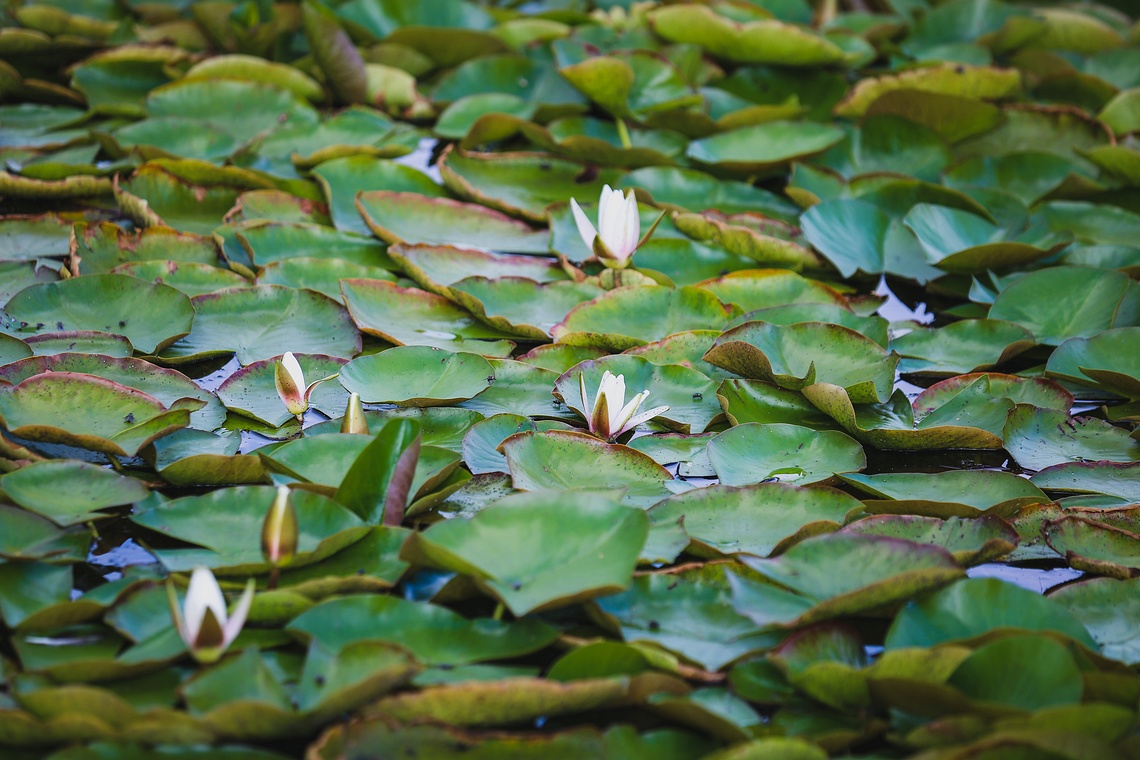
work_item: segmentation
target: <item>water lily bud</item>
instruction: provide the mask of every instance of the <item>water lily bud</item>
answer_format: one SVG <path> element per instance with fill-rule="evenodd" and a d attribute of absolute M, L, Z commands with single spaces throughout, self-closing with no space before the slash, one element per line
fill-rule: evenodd
<path fill-rule="evenodd" d="M 620 191 L 605 185 L 600 196 L 597 229 L 589 220 L 575 199 L 571 198 L 571 210 L 578 230 L 583 240 L 605 266 L 619 269 L 628 266 L 634 251 L 651 236 L 664 214 L 660 215 L 645 236 L 639 239 L 640 221 L 637 202 L 633 190 L 629 190 L 624 197 Z"/>
<path fill-rule="evenodd" d="M 291 490 L 286 486 L 280 486 L 277 490 L 276 496 L 266 516 L 263 526 L 261 541 L 262 552 L 267 561 L 276 567 L 288 564 L 296 554 L 298 543 L 298 521 L 295 507 L 291 498 Z"/>
<path fill-rule="evenodd" d="M 308 398 L 302 369 L 292 352 L 286 352 L 278 362 L 275 369 L 275 383 L 279 395 L 289 413 L 300 418 L 308 408 Z"/>
<path fill-rule="evenodd" d="M 342 433 L 370 435 L 370 431 L 366 420 L 362 403 L 358 393 L 351 393 L 348 402 L 341 426 L 340 432 Z"/>
<path fill-rule="evenodd" d="M 174 587 L 168 582 L 167 589 L 172 618 L 180 636 L 193 657 L 200 663 L 207 664 L 217 661 L 237 636 L 245 622 L 252 604 L 254 593 L 254 580 L 250 578 L 241 597 L 231 612 L 227 612 L 224 597 L 211 569 L 199 566 L 193 570 L 183 603 L 180 609 Z"/>

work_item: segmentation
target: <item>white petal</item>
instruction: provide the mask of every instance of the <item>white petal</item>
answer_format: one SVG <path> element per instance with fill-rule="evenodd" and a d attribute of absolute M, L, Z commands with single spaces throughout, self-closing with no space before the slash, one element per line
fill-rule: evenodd
<path fill-rule="evenodd" d="M 248 582 L 242 596 L 224 623 L 223 632 L 223 648 L 228 647 L 240 632 L 246 620 L 251 607 L 254 596 L 254 581 L 252 577 Z"/>
<path fill-rule="evenodd" d="M 620 434 L 636 427 L 639 425 L 652 419 L 668 410 L 669 406 L 660 406 L 641 413 L 634 416 L 624 423 L 622 430 L 617 434 Z"/>
<path fill-rule="evenodd" d="M 600 195 L 598 209 L 598 234 L 608 246 L 608 239 L 606 235 L 607 225 L 611 223 L 612 215 L 612 200 L 613 192 L 609 186 L 605 185 Z"/>
<path fill-rule="evenodd" d="M 617 414 L 612 422 L 611 429 L 616 430 L 622 429 L 634 415 L 636 411 L 648 396 L 650 391 L 642 391 L 634 396 Z"/>
<path fill-rule="evenodd" d="M 635 251 L 640 238 L 640 221 L 637 203 L 633 190 L 629 190 L 625 202 L 625 226 L 619 256 L 627 259 Z"/>
<path fill-rule="evenodd" d="M 280 361 L 294 382 L 299 388 L 304 389 L 305 385 L 303 372 L 297 360 L 292 352 L 286 352 L 282 357 Z"/>
<path fill-rule="evenodd" d="M 571 209 L 579 233 L 589 250 L 593 252 L 593 241 L 598 235 L 597 231 L 587 217 L 575 199 L 571 198 Z"/>
<path fill-rule="evenodd" d="M 211 610 L 218 622 L 224 622 L 226 618 L 225 601 L 220 588 L 212 572 L 207 567 L 199 566 L 193 570 L 184 601 L 183 606 L 185 632 L 189 641 L 193 641 L 197 638 L 207 609 Z"/>

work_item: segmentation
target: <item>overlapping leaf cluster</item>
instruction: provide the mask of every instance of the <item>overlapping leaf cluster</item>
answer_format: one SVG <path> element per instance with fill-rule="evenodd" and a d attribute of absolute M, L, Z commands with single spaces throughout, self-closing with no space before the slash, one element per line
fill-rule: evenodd
<path fill-rule="evenodd" d="M 1124 12 L 1129 4 L 1037 7 L 994 0 L 746 1 L 693 4 L 356 0 L 341 2 L 49 0 L 8 4 L 0 30 L 0 496 L 0 755 L 16 758 L 532 757 L 553 758 L 1140 758 L 1140 435 L 1140 28 Z M 204 564 L 232 591 L 254 576 L 259 587 L 247 627 L 221 663 L 196 667 L 171 624 L 164 587 Z M 603 185 L 636 189 L 646 223 L 668 212 L 629 270 L 605 270 L 579 236 L 567 204 L 594 200 Z M 669 409 L 634 436 L 610 444 L 584 433 L 579 377 L 593 390 L 607 370 Z M 276 485 L 289 485 L 298 517 L 297 553 L 274 589 L 258 540 Z M 275 393 L 274 367 L 289 350 L 316 387 L 304 431 Z M 882 317 L 882 281 L 935 313 L 932 325 Z M 1083 577 L 1042 595 L 1009 582 L 1027 562 Z M 339 432 L 350 391 L 367 403 L 370 434 Z"/>

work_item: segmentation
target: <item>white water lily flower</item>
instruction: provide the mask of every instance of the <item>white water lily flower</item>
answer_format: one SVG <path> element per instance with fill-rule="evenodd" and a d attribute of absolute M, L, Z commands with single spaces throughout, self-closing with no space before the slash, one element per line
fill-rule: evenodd
<path fill-rule="evenodd" d="M 580 235 L 585 243 L 606 266 L 621 268 L 627 266 L 634 252 L 652 234 L 663 215 L 659 216 L 645 236 L 639 239 L 640 221 L 637 203 L 633 190 L 629 190 L 624 197 L 620 191 L 605 185 L 600 196 L 597 229 L 589 220 L 575 199 L 571 198 L 571 210 Z"/>
<path fill-rule="evenodd" d="M 309 407 L 309 399 L 312 392 L 319 384 L 336 377 L 336 374 L 320 379 L 306 386 L 304 375 L 299 363 L 292 352 L 286 352 L 278 362 L 275 368 L 275 383 L 277 391 L 288 412 L 294 415 L 300 420 Z"/>
<path fill-rule="evenodd" d="M 640 424 L 654 418 L 668 410 L 669 406 L 660 406 L 638 414 L 637 410 L 648 396 L 650 391 L 643 391 L 635 395 L 629 402 L 625 403 L 625 382 L 624 375 L 614 375 L 608 370 L 603 374 L 594 403 L 590 404 L 585 382 L 585 375 L 580 373 L 579 378 L 582 407 L 586 415 L 589 431 L 594 435 L 605 440 L 612 440 L 633 429 Z"/>
<path fill-rule="evenodd" d="M 179 634 L 196 660 L 205 664 L 217 661 L 237 636 L 247 617 L 254 597 L 254 579 L 250 579 L 241 597 L 231 612 L 227 612 L 224 596 L 211 570 L 200 565 L 193 570 L 182 607 L 180 608 L 172 584 L 167 586 L 172 617 Z"/>

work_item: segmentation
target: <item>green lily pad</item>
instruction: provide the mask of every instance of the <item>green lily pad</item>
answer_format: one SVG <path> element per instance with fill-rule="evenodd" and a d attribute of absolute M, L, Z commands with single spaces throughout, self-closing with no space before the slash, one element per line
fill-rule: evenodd
<path fill-rule="evenodd" d="M 564 494 L 553 507 L 548 493 L 511 495 L 487 507 L 471 518 L 455 518 L 436 525 L 424 532 L 415 534 L 403 551 L 408 558 L 472 576 L 476 583 L 503 602 L 513 613 L 520 616 L 536 610 L 560 607 L 626 588 L 648 532 L 648 520 L 641 511 L 587 494 Z M 495 547 L 506 543 L 521 548 L 507 555 Z"/>
<path fill-rule="evenodd" d="M 576 88 L 603 109 L 616 118 L 631 118 L 642 122 L 651 116 L 701 104 L 701 98 L 672 63 L 647 51 L 615 52 L 608 55 L 593 56 L 560 68 L 559 72 Z"/>
<path fill-rule="evenodd" d="M 636 188 L 640 201 L 643 197 L 657 207 L 680 211 L 699 211 L 714 208 L 728 214 L 752 211 L 791 223 L 798 217 L 798 209 L 782 197 L 743 182 L 717 179 L 708 174 L 692 169 L 672 167 L 645 167 L 629 173 L 618 181 L 618 186 Z"/>
<path fill-rule="evenodd" d="M 649 390 L 649 397 L 642 405 L 643 409 L 663 405 L 670 408 L 656 417 L 666 426 L 684 433 L 702 433 L 723 413 L 715 395 L 718 384 L 696 370 L 676 365 L 658 365 L 638 356 L 622 355 L 606 357 L 578 364 L 559 377 L 555 389 L 567 405 L 588 420 L 593 409 L 585 409 L 580 395 L 579 375 L 583 375 L 588 393 L 595 393 L 605 372 L 624 376 L 627 390 L 630 395 Z"/>
<path fill-rule="evenodd" d="M 846 300 L 839 292 L 823 283 L 809 279 L 793 272 L 776 269 L 752 269 L 728 274 L 701 282 L 698 286 L 712 292 L 724 302 L 736 304 L 747 312 L 800 304 L 823 304 L 848 309 Z M 735 323 L 748 321 L 741 316 Z"/>
<path fill-rule="evenodd" d="M 340 281 L 344 279 L 366 279 L 396 281 L 396 275 L 384 268 L 359 264 L 342 259 L 329 259 L 306 257 L 299 257 L 276 262 L 263 268 L 256 279 L 257 285 L 278 285 L 294 288 L 306 288 L 322 294 L 334 300 L 341 299 Z"/>
<path fill-rule="evenodd" d="M 1049 546 L 1064 557 L 1071 567 L 1090 573 L 1125 580 L 1140 576 L 1140 535 L 1133 531 L 1074 515 L 1070 515 L 1046 524 L 1044 530 L 1045 539 Z"/>
<path fill-rule="evenodd" d="M 768 123 L 740 128 L 691 142 L 685 154 L 697 164 L 708 166 L 727 173 L 745 175 L 767 172 L 785 166 L 794 160 L 806 158 L 823 152 L 843 139 L 844 133 L 838 127 L 810 122 L 777 121 Z"/>
<path fill-rule="evenodd" d="M 38 560 L 62 562 L 79 562 L 84 560 L 88 552 L 90 541 L 89 531 L 83 528 L 63 531 L 54 522 L 17 507 L 0 506 L 0 523 L 4 528 L 3 538 L 0 542 L 0 556 L 7 560 Z"/>
<path fill-rule="evenodd" d="M 606 348 L 612 351 L 620 351 L 664 338 L 675 332 L 702 329 L 722 329 L 729 319 L 739 313 L 737 308 L 723 304 L 709 292 L 693 287 L 670 288 L 662 286 L 617 288 L 572 309 L 563 321 L 553 327 L 551 333 L 557 342 Z"/>
<path fill-rule="evenodd" d="M 997 320 L 983 319 L 959 321 L 941 328 L 925 328 L 919 327 L 892 340 L 889 347 L 902 356 L 898 368 L 900 373 L 942 376 L 983 371 L 1005 362 L 1032 347 L 1035 341 L 1032 333 L 1017 324 Z"/>
<path fill-rule="evenodd" d="M 818 431 L 787 423 L 745 423 L 718 435 L 709 442 L 708 455 L 722 483 L 734 486 L 748 485 L 768 480 L 804 485 L 827 480 L 839 473 L 854 472 L 866 468 L 866 457 L 859 443 L 845 434 L 837 431 Z"/>
<path fill-rule="evenodd" d="M 290 91 L 263 82 L 241 81 L 233 79 L 200 79 L 187 77 L 152 91 L 147 97 L 147 110 L 152 118 L 175 117 L 192 120 L 223 131 L 232 137 L 237 144 L 244 144 L 263 132 L 290 124 L 314 126 L 318 123 L 317 113 Z"/>
<path fill-rule="evenodd" d="M 501 277 L 494 279 L 480 276 L 466 278 L 452 285 L 449 296 L 477 316 L 496 328 L 529 340 L 548 340 L 553 327 L 562 321 L 573 308 L 602 294 L 603 290 L 591 282 L 560 282 L 537 283 L 525 277 Z"/>
<path fill-rule="evenodd" d="M 594 604 L 608 623 L 619 632 L 624 642 L 663 649 L 707 669 L 717 670 L 756 651 L 770 648 L 779 642 L 779 637 L 757 636 L 758 628 L 748 617 L 733 609 L 723 566 L 717 566 L 711 573 L 682 572 L 662 574 L 648 574 L 635 577 L 628 591 L 595 600 Z"/>
<path fill-rule="evenodd" d="M 241 486 L 221 489 L 199 496 L 184 497 L 132 515 L 132 522 L 166 536 L 193 544 L 193 548 L 156 548 L 151 550 L 170 571 L 181 573 L 201 564 L 227 575 L 245 575 L 265 572 L 269 569 L 257 537 L 277 491 L 273 487 Z M 296 490 L 291 493 L 298 517 L 298 548 L 292 566 L 300 567 L 323 559 L 358 540 L 366 531 L 360 520 L 346 508 L 319 494 Z"/>
<path fill-rule="evenodd" d="M 502 333 L 484 324 L 446 298 L 414 288 L 403 288 L 388 282 L 365 279 L 347 279 L 340 282 L 344 300 L 354 321 L 363 332 L 374 335 L 397 345 L 431 346 L 448 351 L 466 351 L 487 356 L 508 356 L 514 346 Z"/>
<path fill-rule="evenodd" d="M 421 287 L 434 293 L 448 297 L 453 296 L 450 286 L 470 277 L 481 277 L 493 280 L 509 277 L 527 278 L 540 283 L 567 280 L 567 275 L 554 260 L 530 256 L 498 254 L 452 246 L 407 245 L 400 244 L 392 247 L 390 253 L 401 269 Z"/>
<path fill-rule="evenodd" d="M 456 665 L 521 656 L 541 649 L 556 640 L 557 630 L 532 618 L 509 623 L 480 618 L 471 620 L 440 606 L 403 600 L 397 597 L 380 595 L 354 595 L 323 602 L 294 619 L 288 629 L 320 642 L 325 647 L 335 650 L 354 642 L 366 640 L 385 640 L 405 646 L 419 661 L 429 665 Z"/>
<path fill-rule="evenodd" d="M 899 356 L 888 352 L 872 340 L 847 328 L 832 324 L 809 322 L 787 325 L 776 325 L 765 322 L 750 322 L 723 333 L 705 356 L 705 360 L 748 378 L 767 380 L 789 390 L 800 390 L 815 383 L 830 383 L 844 387 L 856 403 L 871 403 L 885 400 L 890 395 Z"/>
<path fill-rule="evenodd" d="M 1072 337 L 1090 337 L 1113 326 L 1122 301 L 1128 292 L 1129 282 L 1127 276 L 1120 272 L 1079 267 L 1058 266 L 1030 273 L 1016 280 L 999 293 L 989 313 L 989 318 L 1016 322 L 1031 331 L 1039 343 L 1055 346 Z"/>
<path fill-rule="evenodd" d="M 0 315 L 0 329 L 19 335 L 81 330 L 94 330 L 126 337 L 137 351 L 147 354 L 155 353 L 190 332 L 195 310 L 186 296 L 169 286 L 119 274 L 97 274 L 29 286 L 11 298 Z"/>
<path fill-rule="evenodd" d="M 680 231 L 697 240 L 719 246 L 730 252 L 753 260 L 764 266 L 786 268 L 798 271 L 807 268 L 820 268 L 822 262 L 804 243 L 797 230 L 784 223 L 759 214 L 747 213 L 726 215 L 718 211 L 709 210 L 700 214 L 682 213 L 673 215 L 673 223 Z"/>
<path fill-rule="evenodd" d="M 1004 446 L 1018 464 L 1027 469 L 1040 470 L 1050 466 L 1072 462 L 1093 462 L 1097 461 L 1128 462 L 1140 459 L 1140 442 L 1130 438 L 1126 431 L 1094 417 L 1069 416 L 1065 411 L 1037 408 L 1027 405 L 1019 405 L 1010 414 L 1003 432 Z"/>
<path fill-rule="evenodd" d="M 1026 631 L 1054 631 L 1095 651 L 1096 643 L 1079 620 L 1049 598 L 995 578 L 978 578 L 960 581 L 914 602 L 902 610 L 887 633 L 885 646 L 888 651 L 910 647 L 928 647 L 946 643 L 970 641 L 1002 634 L 1011 629 Z"/>
<path fill-rule="evenodd" d="M 1092 578 L 1055 589 L 1048 595 L 1048 599 L 1065 609 L 1084 625 L 1088 632 L 1100 647 L 1104 656 L 1132 665 L 1140 659 L 1140 652 L 1136 629 L 1128 623 L 1137 604 L 1134 592 L 1140 580 L 1120 581 L 1108 578 Z"/>
<path fill-rule="evenodd" d="M 673 42 L 699 45 L 713 55 L 737 63 L 772 63 L 784 66 L 819 66 L 839 62 L 843 56 L 842 50 L 829 40 L 805 28 L 771 19 L 736 23 L 731 16 L 723 16 L 706 6 L 695 4 L 682 4 L 654 10 L 649 15 L 650 22 L 657 34 Z"/>
<path fill-rule="evenodd" d="M 351 392 L 358 393 L 363 401 L 370 403 L 394 403 L 411 406 L 445 406 L 477 396 L 495 381 L 495 372 L 487 360 L 477 354 L 453 353 L 429 346 L 399 346 L 383 352 L 357 358 L 347 364 L 341 371 L 341 383 Z"/>
<path fill-rule="evenodd" d="M 966 515 L 971 516 L 1002 503 L 1013 501 L 1047 503 L 1048 499 L 1042 491 L 1030 481 L 1011 473 L 985 470 L 967 471 L 963 470 L 934 473 L 902 472 L 870 475 L 848 474 L 840 476 L 843 481 L 876 498 L 865 502 L 870 508 L 898 513 L 908 510 L 915 514 L 927 504 L 940 504 L 966 508 Z"/>
<path fill-rule="evenodd" d="M 1080 700 L 1083 689 L 1081 672 L 1069 651 L 1063 644 L 1044 636 L 1010 636 L 985 644 L 968 657 L 955 671 L 947 683 L 974 699 L 1029 710 L 1076 703 Z"/>
<path fill-rule="evenodd" d="M 807 488 L 781 483 L 761 483 L 742 487 L 716 485 L 680 494 L 658 503 L 648 513 L 656 523 L 683 516 L 685 528 L 691 538 L 689 552 L 711 557 L 743 553 L 764 557 L 780 553 L 804 538 L 839 529 L 849 513 L 861 508 L 860 502 L 853 497 L 831 488 Z"/>
<path fill-rule="evenodd" d="M 148 163 L 139 169 L 128 179 L 119 183 L 116 197 L 125 215 L 141 227 L 168 226 L 182 233 L 208 234 L 221 223 L 226 212 L 233 207 L 242 191 L 265 185 L 245 182 L 238 185 L 214 184 L 207 186 L 195 184 L 154 163 Z"/>
<path fill-rule="evenodd" d="M 1140 362 L 1134 349 L 1140 342 L 1140 327 L 1123 327 L 1104 331 L 1088 338 L 1073 337 L 1061 343 L 1050 356 L 1046 368 L 1047 376 L 1083 385 L 1088 385 L 1115 393 L 1130 399 L 1140 398 Z"/>
<path fill-rule="evenodd" d="M 144 445 L 189 425 L 191 412 L 200 408 L 204 402 L 192 399 L 180 400 L 168 407 L 151 395 L 96 376 L 79 373 L 43 373 L 14 385 L 0 383 L 0 421 L 8 432 L 30 440 L 74 446 L 114 456 L 134 456 Z M 65 420 L 60 418 L 59 411 L 62 407 L 72 410 Z"/>
<path fill-rule="evenodd" d="M 731 576 L 734 608 L 760 626 L 766 628 L 797 627 L 847 614 L 869 611 L 889 606 L 923 592 L 929 592 L 951 583 L 964 575 L 948 552 L 940 547 L 922 545 L 888 537 L 829 534 L 800 541 L 778 557 L 766 559 L 743 557 L 744 562 L 767 579 L 786 588 L 759 582 L 740 576 Z"/>
<path fill-rule="evenodd" d="M 547 253 L 547 234 L 500 212 L 475 204 L 463 203 L 445 198 L 429 198 L 416 193 L 385 191 L 364 191 L 357 196 L 357 207 L 372 233 L 385 242 L 439 245 L 467 245 L 518 253 Z"/>
<path fill-rule="evenodd" d="M 728 419 L 735 427 L 747 423 L 785 423 L 820 429 L 828 429 L 836 427 L 829 416 L 821 412 L 799 392 L 785 389 L 767 382 L 756 380 L 727 379 L 723 381 L 717 391 L 717 395 Z"/>
<path fill-rule="evenodd" d="M 305 222 L 283 222 L 260 219 L 254 219 L 234 226 L 234 236 L 248 258 L 248 266 L 258 267 L 299 257 L 314 257 L 322 259 L 344 259 L 360 264 L 392 269 L 395 265 L 386 254 L 384 245 L 370 237 L 363 237 L 355 233 L 336 230 L 320 224 Z"/>
<path fill-rule="evenodd" d="M 995 560 L 1012 552 L 1017 546 L 1019 539 L 1017 531 L 1002 519 L 993 515 L 986 515 L 975 518 L 949 517 L 945 519 L 915 515 L 897 515 L 891 514 L 866 517 L 844 526 L 839 533 L 846 534 L 887 536 L 941 547 L 951 552 L 960 565 L 967 567 Z"/>
<path fill-rule="evenodd" d="M 623 503 L 646 507 L 670 495 L 669 483 L 673 479 L 667 471 L 647 456 L 625 446 L 607 443 L 583 433 L 559 431 L 537 433 L 523 432 L 510 437 L 501 444 L 501 449 L 506 457 L 514 487 L 523 490 L 539 491 L 548 489 L 585 490 L 604 488 L 624 491 Z"/>
<path fill-rule="evenodd" d="M 98 376 L 147 393 L 169 407 L 180 399 L 188 398 L 202 401 L 205 405 L 191 414 L 189 426 L 204 430 L 213 430 L 224 422 L 225 413 L 216 397 L 182 374 L 174 370 L 157 367 L 143 360 L 128 357 L 118 358 L 102 355 L 65 352 L 48 356 L 40 356 L 12 363 L 0 369 L 0 378 L 14 384 L 44 372 L 74 372 Z"/>
<path fill-rule="evenodd" d="M 571 418 L 572 414 L 551 394 L 558 374 L 550 370 L 513 360 L 492 358 L 490 362 L 495 379 L 491 386 L 476 396 L 460 403 L 459 408 L 475 410 L 486 416 L 502 413 L 514 413 L 523 414 L 536 418 Z"/>
<path fill-rule="evenodd" d="M 1015 95 L 1021 87 L 1021 73 L 1015 69 L 1002 69 L 994 67 L 943 64 L 936 66 L 924 67 L 862 80 L 851 90 L 846 98 L 835 109 L 835 115 L 853 117 L 862 116 L 877 99 L 890 92 L 901 90 L 914 90 L 969 98 L 977 100 L 1001 100 Z"/>
<path fill-rule="evenodd" d="M 193 301 L 196 316 L 193 330 L 184 338 L 166 348 L 161 357 L 171 362 L 185 361 L 234 353 L 243 365 L 292 351 L 299 353 L 322 353 L 333 356 L 350 358 L 360 351 L 360 335 L 344 307 L 319 293 L 273 285 L 262 285 L 220 291 L 196 297 Z"/>
<path fill-rule="evenodd" d="M 97 512 L 107 508 L 132 504 L 145 498 L 150 491 L 137 481 L 83 462 L 63 460 L 49 461 L 33 463 L 0 478 L 0 489 L 17 504 L 45 517 L 63 527 L 107 516 Z"/>
<path fill-rule="evenodd" d="M 461 197 L 507 214 L 540 224 L 546 221 L 545 208 L 553 203 L 566 201 L 573 196 L 592 199 L 598 197 L 604 184 L 616 185 L 621 172 L 613 169 L 600 169 L 539 153 L 471 153 L 450 150 L 440 161 L 440 172 L 446 186 Z M 538 252 L 546 252 L 545 246 Z"/>
<path fill-rule="evenodd" d="M 114 224 L 104 223 L 79 223 L 74 225 L 75 255 L 79 260 L 79 272 L 84 275 L 109 272 L 121 264 L 133 261 L 164 260 L 202 263 L 213 265 L 218 264 L 218 252 L 213 240 L 188 233 L 180 233 L 168 227 L 151 227 L 131 233 Z"/>
<path fill-rule="evenodd" d="M 1047 467 L 1034 475 L 1030 481 L 1041 488 L 1065 492 L 1096 493 L 1117 496 L 1131 502 L 1140 502 L 1140 464 L 1134 463 L 1096 462 L 1091 463 L 1079 462 L 1071 462 Z"/>
<path fill-rule="evenodd" d="M 357 155 L 348 157 L 331 159 L 316 166 L 312 171 L 327 201 L 333 224 L 338 230 L 365 235 L 372 234 L 354 205 L 356 197 L 361 191 L 382 189 L 396 192 L 412 192 L 431 197 L 445 196 L 445 190 L 424 173 L 412 167 L 399 164 L 393 161 Z"/>
<path fill-rule="evenodd" d="M 987 271 L 1022 267 L 1050 255 L 1064 245 L 1063 242 L 1052 248 L 1044 248 L 1009 237 L 1008 232 L 984 219 L 965 211 L 928 204 L 917 204 L 907 215 L 904 222 L 915 234 L 926 253 L 930 263 L 944 270 L 955 273 L 978 274 Z"/>
<path fill-rule="evenodd" d="M 899 219 L 894 219 L 883 210 L 867 200 L 839 198 L 819 203 L 808 210 L 801 219 L 804 237 L 833 264 L 844 277 L 849 277 L 857 271 L 873 274 L 886 272 L 903 276 L 922 282 L 941 276 L 941 272 L 930 265 L 918 241 Z"/>
<path fill-rule="evenodd" d="M 217 395 L 226 408 L 252 418 L 272 427 L 279 427 L 293 419 L 277 392 L 275 375 L 279 357 L 253 362 L 231 374 L 218 386 Z M 349 395 L 340 384 L 330 380 L 317 386 L 309 397 L 310 406 L 332 418 L 343 415 Z M 295 355 L 308 384 L 338 374 L 346 363 L 344 359 L 325 355 L 300 353 Z"/>
<path fill-rule="evenodd" d="M 125 274 L 154 282 L 168 285 L 191 297 L 216 291 L 224 288 L 241 287 L 249 284 L 247 280 L 236 272 L 197 262 L 178 262 L 158 260 L 122 264 L 111 271 L 116 274 Z"/>

